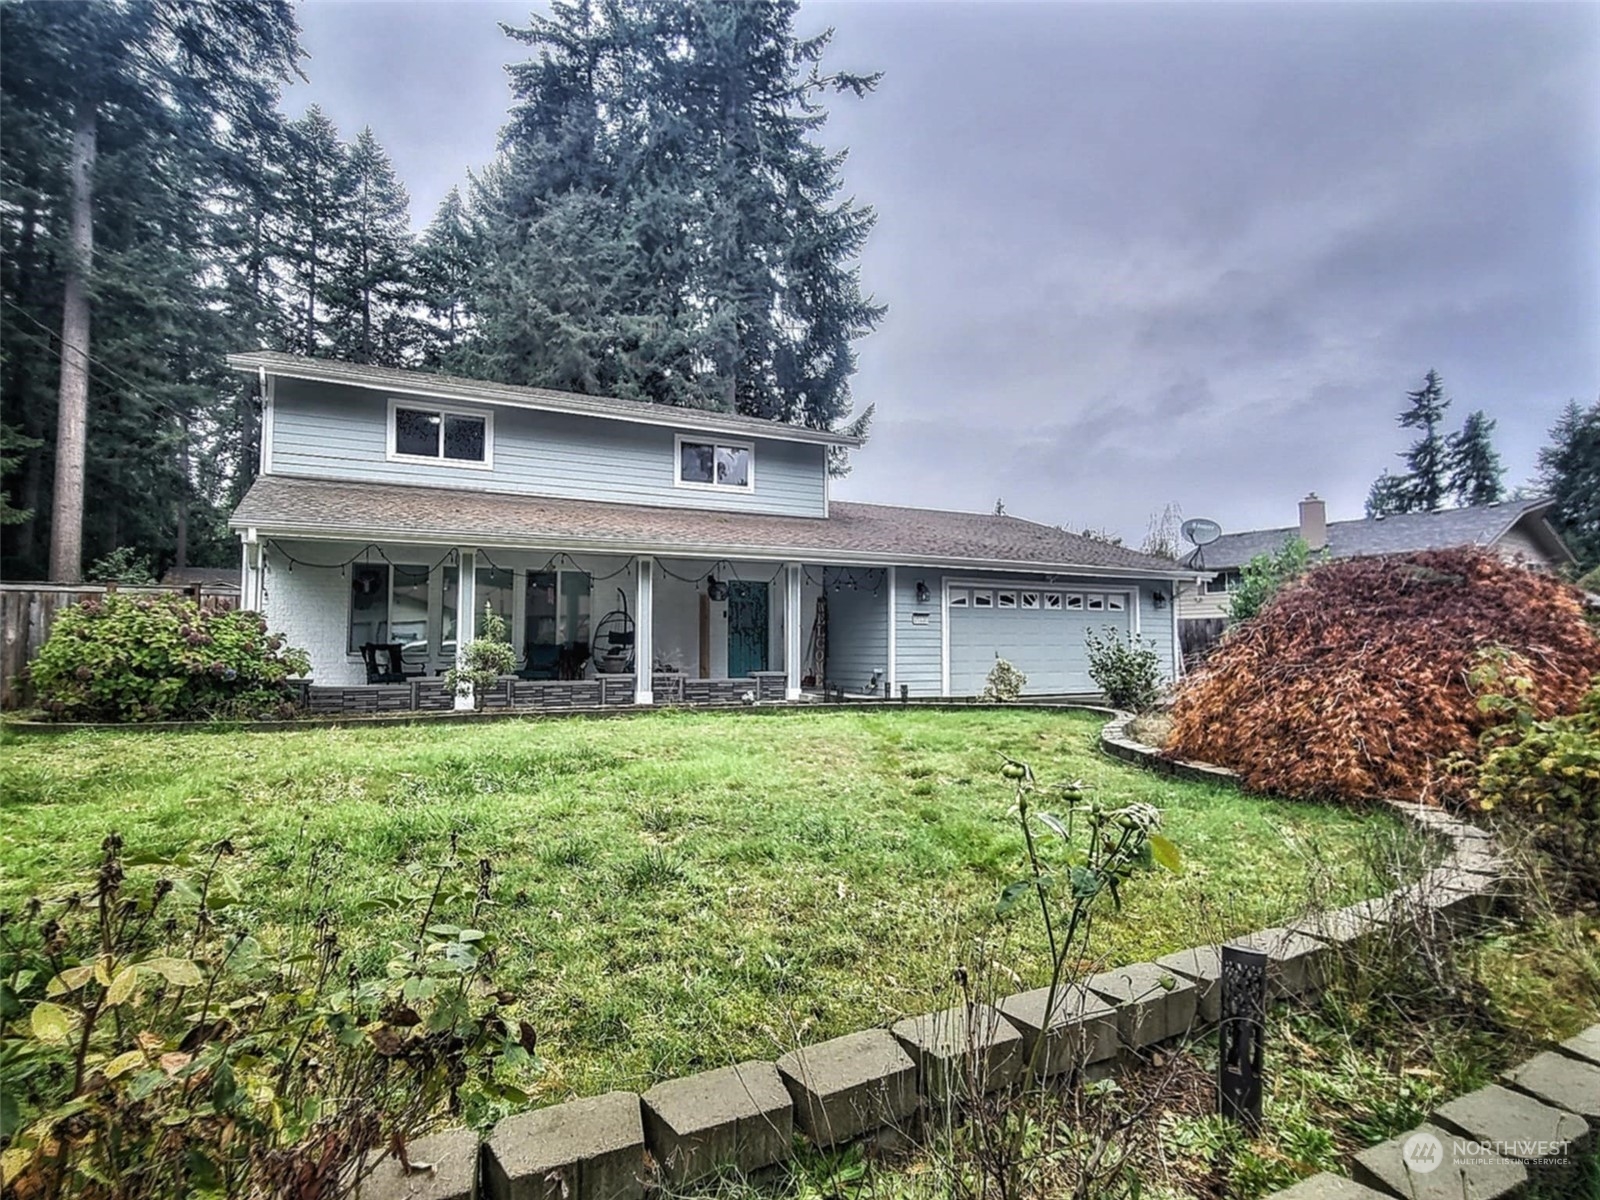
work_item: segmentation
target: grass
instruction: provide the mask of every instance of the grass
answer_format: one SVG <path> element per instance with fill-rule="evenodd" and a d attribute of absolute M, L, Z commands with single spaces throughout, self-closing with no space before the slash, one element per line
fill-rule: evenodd
<path fill-rule="evenodd" d="M 369 970 L 378 970 L 414 926 L 415 914 L 376 902 L 404 893 L 407 869 L 439 860 L 455 837 L 462 857 L 493 862 L 501 949 L 497 982 L 516 991 L 541 1037 L 543 1099 L 633 1087 L 952 1004 L 952 967 L 975 962 L 1029 987 L 1042 981 L 1044 958 L 1031 912 L 995 922 L 996 894 L 1020 873 L 1021 847 L 998 754 L 1030 761 L 1044 780 L 1082 778 L 1102 800 L 1156 803 L 1187 862 L 1182 876 L 1142 875 L 1099 931 L 1107 961 L 1134 961 L 1271 923 L 1305 907 L 1313 888 L 1338 901 L 1379 888 L 1366 867 L 1374 841 L 1398 828 L 1389 816 L 1242 796 L 1233 790 L 1154 777 L 1097 753 L 1098 719 L 1088 714 L 908 711 L 769 714 L 663 712 L 628 719 L 175 734 L 129 732 L 9 737 L 0 769 L 0 904 L 83 886 L 106 832 L 121 833 L 130 862 L 186 861 L 226 837 L 239 849 L 239 894 L 231 914 L 268 937 L 291 918 L 310 846 L 326 867 L 327 899 Z"/>

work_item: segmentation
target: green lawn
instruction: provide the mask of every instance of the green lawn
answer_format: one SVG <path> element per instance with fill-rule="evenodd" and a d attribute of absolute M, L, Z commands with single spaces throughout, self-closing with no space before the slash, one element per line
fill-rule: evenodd
<path fill-rule="evenodd" d="M 1099 950 L 1110 961 L 1133 961 L 1270 923 L 1304 907 L 1313 888 L 1330 888 L 1340 900 L 1376 890 L 1371 849 L 1398 828 L 1388 816 L 1241 796 L 1228 789 L 1170 781 L 1106 759 L 1095 748 L 1099 719 L 1085 713 L 888 711 L 765 713 L 664 712 L 620 720 L 549 720 L 248 733 L 9 735 L 0 764 L 0 900 L 10 909 L 28 896 L 84 886 L 106 832 L 121 833 L 129 861 L 199 854 L 223 837 L 238 847 L 244 888 L 230 915 L 267 937 L 292 915 L 309 846 L 335 847 L 328 899 L 368 968 L 380 967 L 416 920 L 371 903 L 399 893 L 407 866 L 438 860 L 456 834 L 463 859 L 490 858 L 497 873 L 493 927 L 505 940 L 497 980 L 526 996 L 526 1014 L 541 1032 L 544 1098 L 630 1087 L 849 1031 L 951 1002 L 950 971 L 960 961 L 1039 985 L 1043 960 L 1033 913 L 993 920 L 997 892 L 1020 873 L 1021 838 L 1008 814 L 1012 794 L 997 770 L 1000 752 L 1032 763 L 1043 779 L 1081 778 L 1104 799 L 1156 803 L 1187 862 L 1183 875 L 1142 874 L 1128 891 L 1124 911 L 1101 924 Z"/>

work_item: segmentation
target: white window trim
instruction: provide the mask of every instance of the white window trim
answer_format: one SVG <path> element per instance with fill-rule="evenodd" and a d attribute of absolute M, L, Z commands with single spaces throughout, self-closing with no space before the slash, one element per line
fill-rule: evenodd
<path fill-rule="evenodd" d="M 350 639 L 354 617 L 353 572 L 356 567 L 385 567 L 387 584 L 385 600 L 384 625 L 392 642 L 393 610 L 393 596 L 395 580 L 395 568 L 400 567 L 428 569 L 431 564 L 386 559 L 380 562 L 363 562 L 352 564 L 352 574 L 345 587 L 346 599 L 346 658 L 348 662 L 363 663 L 364 659 L 359 647 L 351 647 Z M 437 572 L 429 570 L 429 637 L 432 633 L 433 609 L 433 577 Z"/>
<path fill-rule="evenodd" d="M 680 432 L 675 435 L 673 472 L 674 486 L 681 489 L 741 494 L 749 494 L 755 492 L 756 478 L 756 456 L 754 443 L 712 435 L 685 434 Z M 682 478 L 682 447 L 685 442 L 693 444 L 709 444 L 715 447 L 745 450 L 750 458 L 745 485 L 687 481 Z"/>
<path fill-rule="evenodd" d="M 439 467 L 489 471 L 493 471 L 494 431 L 494 415 L 491 410 L 457 406 L 445 406 L 433 402 L 392 397 L 388 401 L 386 436 L 386 456 L 388 461 Z M 436 457 L 399 453 L 396 448 L 396 410 L 402 407 L 412 410 L 437 414 L 441 417 L 440 440 L 440 455 Z M 451 416 L 483 420 L 485 429 L 485 455 L 482 462 L 444 457 L 443 418 Z"/>

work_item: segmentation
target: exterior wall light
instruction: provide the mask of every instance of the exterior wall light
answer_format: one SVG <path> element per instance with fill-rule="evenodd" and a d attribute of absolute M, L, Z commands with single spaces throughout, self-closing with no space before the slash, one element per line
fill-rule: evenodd
<path fill-rule="evenodd" d="M 919 604 L 926 604 L 930 602 L 931 596 L 930 590 L 924 581 L 918 580 L 915 585 L 916 602 Z"/>

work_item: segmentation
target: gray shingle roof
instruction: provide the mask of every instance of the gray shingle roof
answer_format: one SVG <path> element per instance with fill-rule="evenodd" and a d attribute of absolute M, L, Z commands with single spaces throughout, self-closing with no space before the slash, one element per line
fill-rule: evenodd
<path fill-rule="evenodd" d="M 826 519 L 620 504 L 404 485 L 345 482 L 269 475 L 258 478 L 230 520 L 235 529 L 254 527 L 264 536 L 305 536 L 367 541 L 416 541 L 471 546 L 603 550 L 716 558 L 793 558 L 816 562 L 863 562 L 1164 577 L 1189 575 L 1170 561 L 1013 517 L 833 501 Z"/>
<path fill-rule="evenodd" d="M 263 371 L 270 375 L 406 394 L 490 404 L 496 404 L 755 437 L 854 448 L 863 445 L 861 437 L 747 416 L 499 383 L 454 376 L 261 350 L 231 355 L 227 363 L 236 370 Z"/>
<path fill-rule="evenodd" d="M 1466 546 L 1490 546 L 1522 519 L 1543 513 L 1552 503 L 1546 499 L 1534 499 L 1421 513 L 1412 513 L 1327 523 L 1329 558 L 1369 557 Z M 1299 526 L 1227 534 L 1204 548 L 1202 562 L 1206 571 L 1242 567 L 1258 555 L 1277 553 L 1288 539 L 1299 535 Z M 1194 566 L 1200 552 L 1192 551 L 1180 560 L 1184 565 Z"/>

